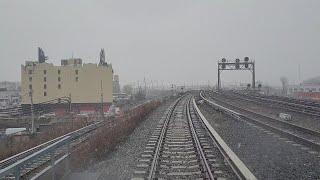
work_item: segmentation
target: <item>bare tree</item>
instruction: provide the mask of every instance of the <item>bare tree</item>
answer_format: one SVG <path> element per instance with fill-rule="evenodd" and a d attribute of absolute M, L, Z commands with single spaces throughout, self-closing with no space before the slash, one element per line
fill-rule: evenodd
<path fill-rule="evenodd" d="M 128 95 L 132 95 L 133 91 L 133 87 L 130 85 L 124 85 L 123 88 L 123 92 L 127 94 Z"/>

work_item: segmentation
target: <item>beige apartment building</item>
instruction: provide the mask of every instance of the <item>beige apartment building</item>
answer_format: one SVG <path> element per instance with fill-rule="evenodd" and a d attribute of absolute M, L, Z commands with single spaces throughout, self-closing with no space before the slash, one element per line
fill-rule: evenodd
<path fill-rule="evenodd" d="M 61 60 L 61 66 L 57 66 L 50 63 L 35 61 L 28 61 L 23 65 L 21 67 L 21 91 L 22 105 L 31 105 L 31 97 L 34 104 L 38 104 L 55 99 L 63 97 L 71 97 L 71 99 L 74 110 L 79 111 L 96 111 L 99 106 L 101 110 L 102 98 L 106 111 L 113 100 L 113 72 L 112 65 L 104 62 L 104 58 L 99 64 L 94 64 L 90 63 L 86 64 L 82 64 L 82 59 L 71 58 L 69 59 Z"/>

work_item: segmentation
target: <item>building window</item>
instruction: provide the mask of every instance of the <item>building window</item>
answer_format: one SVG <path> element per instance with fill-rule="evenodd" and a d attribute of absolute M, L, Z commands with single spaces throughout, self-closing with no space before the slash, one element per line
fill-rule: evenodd
<path fill-rule="evenodd" d="M 47 78 L 45 76 L 43 80 L 44 80 L 45 83 L 47 80 Z"/>
<path fill-rule="evenodd" d="M 29 77 L 29 82 L 32 82 L 32 77 Z"/>
<path fill-rule="evenodd" d="M 30 83 L 29 87 L 30 91 L 32 89 L 32 85 Z"/>
<path fill-rule="evenodd" d="M 61 74 L 61 70 L 59 68 L 58 72 L 59 76 Z"/>
<path fill-rule="evenodd" d="M 58 89 L 61 89 L 61 84 L 58 84 Z"/>
<path fill-rule="evenodd" d="M 75 70 L 75 74 L 78 75 L 78 70 Z"/>
<path fill-rule="evenodd" d="M 47 96 L 47 92 L 44 92 L 44 96 Z"/>
<path fill-rule="evenodd" d="M 45 73 L 43 74 L 47 74 L 47 71 L 46 70 L 42 71 Z"/>
<path fill-rule="evenodd" d="M 78 76 L 77 78 L 76 76 L 75 81 L 78 82 L 79 80 Z"/>
<path fill-rule="evenodd" d="M 29 96 L 31 97 L 32 96 L 32 92 L 29 92 Z"/>
<path fill-rule="evenodd" d="M 32 74 L 32 70 L 29 70 L 28 73 L 31 74 Z"/>
<path fill-rule="evenodd" d="M 61 77 L 58 77 L 58 81 L 60 82 L 61 81 Z"/>
<path fill-rule="evenodd" d="M 47 85 L 45 83 L 44 85 L 44 89 L 47 89 Z"/>

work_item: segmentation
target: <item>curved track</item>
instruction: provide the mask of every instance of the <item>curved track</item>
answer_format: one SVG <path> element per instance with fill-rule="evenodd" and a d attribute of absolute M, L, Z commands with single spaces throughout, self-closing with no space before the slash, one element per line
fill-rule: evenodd
<path fill-rule="evenodd" d="M 297 100 L 280 98 L 281 99 L 275 99 L 275 97 L 262 96 L 258 95 L 251 95 L 233 91 L 232 93 L 226 93 L 229 95 L 235 97 L 233 98 L 237 98 L 257 103 L 261 103 L 269 105 L 277 106 L 283 109 L 288 110 L 294 112 L 300 113 L 311 116 L 320 117 L 320 107 L 317 105 L 304 102 L 306 101 L 301 101 Z"/>
<path fill-rule="evenodd" d="M 286 137 L 311 148 L 315 150 L 320 151 L 320 132 L 316 131 L 306 128 L 284 121 L 272 118 L 246 109 L 242 107 L 236 106 L 226 102 L 218 98 L 210 96 L 213 99 L 218 103 L 213 102 L 208 99 L 201 93 L 201 98 L 211 105 L 220 110 L 238 119 L 244 120 L 253 123 L 257 125 L 275 132 L 278 134 Z"/>

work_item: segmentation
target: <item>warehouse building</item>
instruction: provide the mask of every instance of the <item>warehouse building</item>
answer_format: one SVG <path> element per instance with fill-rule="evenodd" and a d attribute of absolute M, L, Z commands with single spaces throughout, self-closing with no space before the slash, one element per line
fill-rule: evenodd
<path fill-rule="evenodd" d="M 82 59 L 78 58 L 65 59 L 61 60 L 61 66 L 57 66 L 46 62 L 46 58 L 41 48 L 39 48 L 39 56 L 38 61 L 26 61 L 25 65 L 21 65 L 21 91 L 22 107 L 26 108 L 30 108 L 32 101 L 35 107 L 45 102 L 60 98 L 67 97 L 71 99 L 72 111 L 76 113 L 80 113 L 84 112 L 88 113 L 101 112 L 103 103 L 103 110 L 107 112 L 113 100 L 113 72 L 112 65 L 105 62 L 105 54 L 103 48 L 100 53 L 100 60 L 99 64 L 94 64 L 90 63 L 86 64 L 82 62 Z M 69 106 L 65 106 L 56 104 L 51 106 L 56 113 L 61 115 L 65 113 L 69 110 Z"/>
<path fill-rule="evenodd" d="M 315 77 L 304 81 L 298 85 L 291 85 L 289 88 L 289 95 L 290 95 L 296 98 L 306 99 L 317 100 L 319 101 L 320 99 L 320 77 Z"/>
<path fill-rule="evenodd" d="M 17 107 L 20 103 L 20 83 L 16 82 L 11 82 L 3 81 L 5 82 L 0 82 L 0 109 L 4 109 L 8 108 Z"/>

